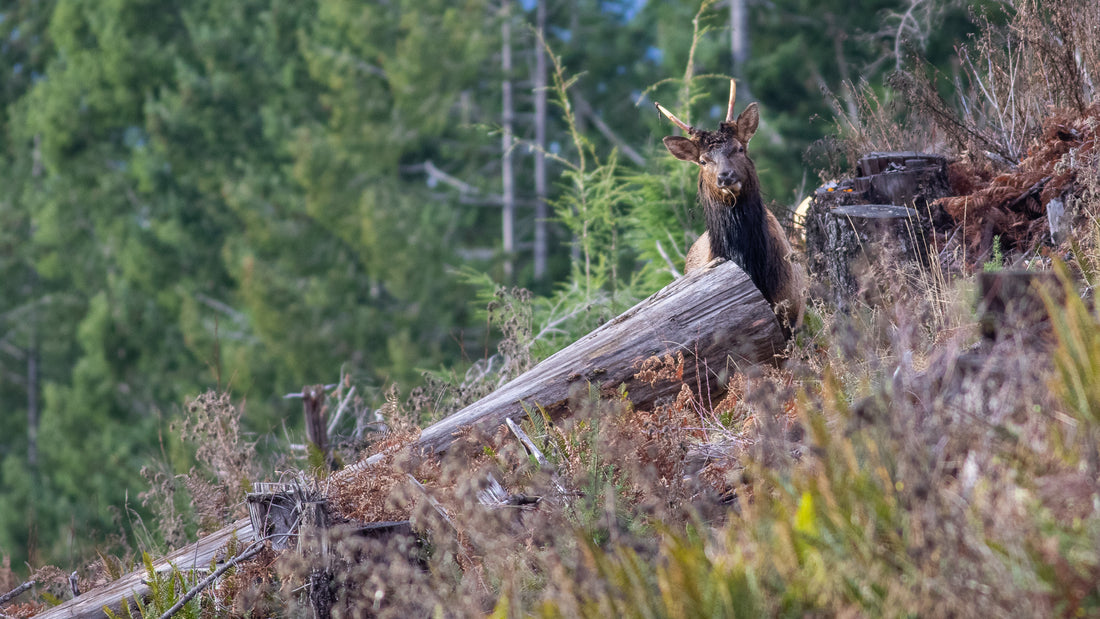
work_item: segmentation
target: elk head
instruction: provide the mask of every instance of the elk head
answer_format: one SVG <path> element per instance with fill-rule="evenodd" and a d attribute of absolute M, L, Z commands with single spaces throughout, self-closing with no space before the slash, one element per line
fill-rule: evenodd
<path fill-rule="evenodd" d="M 691 137 L 669 136 L 662 139 L 666 147 L 677 159 L 700 165 L 700 190 L 709 193 L 709 197 L 723 201 L 735 200 L 744 193 L 758 192 L 758 182 L 754 166 L 747 153 L 746 146 L 758 128 L 759 114 L 757 103 L 751 103 L 735 120 L 734 107 L 736 92 L 735 82 L 731 79 L 729 100 L 726 120 L 720 124 L 717 131 L 702 130 L 686 124 L 661 105 L 655 104 L 659 111 Z"/>

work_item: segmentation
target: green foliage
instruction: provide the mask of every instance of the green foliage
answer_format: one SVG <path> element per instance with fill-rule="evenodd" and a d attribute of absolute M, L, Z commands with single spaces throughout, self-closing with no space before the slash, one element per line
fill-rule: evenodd
<path fill-rule="evenodd" d="M 999 234 L 993 237 L 990 259 L 983 264 L 983 271 L 988 273 L 993 272 L 997 272 L 1003 269 L 1004 265 L 1004 258 L 1001 246 L 1001 240 Z"/>
<path fill-rule="evenodd" d="M 661 560 L 656 566 L 629 547 L 620 547 L 609 553 L 590 543 L 582 545 L 585 561 L 599 579 L 601 594 L 596 598 L 579 605 L 579 616 L 593 618 L 609 616 L 639 618 L 716 617 L 743 618 L 767 616 L 766 610 L 769 606 L 765 593 L 746 563 L 716 559 L 707 554 L 706 547 L 696 538 L 666 531 L 661 537 Z M 560 607 L 546 603 L 539 610 L 538 616 L 549 618 L 566 616 Z"/>
<path fill-rule="evenodd" d="M 464 288 L 442 285 L 444 262 L 453 262 L 449 232 L 467 224 L 449 204 L 435 204 L 420 179 L 398 179 L 397 166 L 407 158 L 439 156 L 440 130 L 450 127 L 445 157 L 465 157 L 480 144 L 471 126 L 449 123 L 447 100 L 478 78 L 485 44 L 473 24 L 481 5 L 443 6 L 418 21 L 412 5 L 391 12 L 372 8 L 357 21 L 371 30 L 338 28 L 356 8 L 348 3 L 257 1 L 185 3 L 170 9 L 142 2 L 39 2 L 0 10 L 3 32 L 18 44 L 3 49 L 5 69 L 18 65 L 23 78 L 3 81 L 3 191 L 0 197 L 0 280 L 0 339 L 25 352 L 39 360 L 39 469 L 31 469 L 22 439 L 0 445 L 4 476 L 0 546 L 20 557 L 35 549 L 45 558 L 86 554 L 118 527 L 117 509 L 144 486 L 137 472 L 157 451 L 156 427 L 188 396 L 214 384 L 229 384 L 250 406 L 244 423 L 252 433 L 276 428 L 288 411 L 276 395 L 317 380 L 346 361 L 375 380 L 416 378 L 416 369 L 448 357 L 448 330 L 466 319 Z M 27 437 L 27 385 L 11 380 L 6 357 L 0 399 L 18 413 L 0 422 L 9 437 Z M 423 55 L 450 33 L 449 66 Z M 382 79 L 361 82 L 357 67 L 383 58 Z M 194 465 L 193 455 L 170 459 L 178 474 Z M 390 113 L 395 104 L 410 114 L 396 123 Z M 94 505 L 74 507 L 94 495 Z"/>
<path fill-rule="evenodd" d="M 168 570 L 157 571 L 149 553 L 142 553 L 142 561 L 146 575 L 144 582 L 149 588 L 149 594 L 146 599 L 136 595 L 133 599 L 133 608 L 125 597 L 122 601 L 120 614 L 116 614 L 107 607 L 102 608 L 108 619 L 135 619 L 139 618 L 146 619 L 162 616 L 180 600 L 184 594 L 201 580 L 197 574 L 184 572 L 170 565 Z M 189 619 L 198 619 L 203 616 L 201 596 L 195 596 L 182 606 L 173 616 Z"/>
<path fill-rule="evenodd" d="M 202 382 L 193 375 L 204 362 L 249 397 L 252 427 L 265 428 L 281 411 L 271 394 L 344 358 L 375 380 L 408 378 L 442 360 L 463 368 L 445 349 L 448 329 L 466 325 L 487 357 L 469 369 L 436 372 L 424 380 L 441 393 L 418 393 L 422 420 L 437 416 L 502 384 L 670 280 L 699 222 L 693 217 L 694 170 L 650 148 L 658 162 L 637 171 L 627 153 L 584 131 L 576 96 L 584 95 L 616 130 L 638 141 L 637 121 L 607 100 L 659 67 L 688 67 L 682 80 L 657 83 L 645 96 L 676 86 L 679 106 L 696 118 L 716 123 L 712 86 L 723 71 L 720 4 L 646 3 L 631 19 L 623 5 L 578 1 L 570 39 L 563 32 L 550 45 L 559 116 L 551 152 L 559 173 L 551 203 L 574 252 L 559 252 L 569 275 L 535 293 L 494 279 L 498 263 L 457 251 L 495 243 L 496 218 L 459 200 L 493 191 L 495 98 L 480 95 L 497 43 L 491 34 L 499 25 L 488 4 L 214 3 L 182 12 L 188 37 L 163 38 L 182 50 L 173 63 L 149 63 L 168 72 L 151 78 L 142 105 L 118 96 L 120 105 L 88 109 L 116 124 L 94 136 L 93 147 L 65 134 L 46 144 L 43 153 L 57 160 L 31 210 L 9 217 L 20 231 L 41 219 L 40 244 L 3 267 L 30 280 L 32 270 L 45 279 L 23 301 L 30 307 L 65 286 L 80 291 L 66 326 L 75 362 L 54 373 L 45 389 L 48 415 L 42 433 L 54 441 L 75 433 L 84 421 L 106 428 L 100 436 L 83 436 L 81 456 L 137 459 L 146 417 L 132 413 L 133 402 L 159 403 Z M 933 347 L 910 339 L 924 318 L 901 305 L 847 319 L 817 306 L 794 345 L 787 369 L 745 374 L 743 388 L 725 409 L 700 404 L 701 393 L 653 411 L 633 411 L 624 397 L 599 398 L 599 384 L 573 398 L 571 420 L 554 422 L 538 407 L 527 414 L 531 432 L 569 490 L 561 492 L 511 443 L 473 445 L 439 476 L 442 510 L 420 504 L 413 518 L 431 522 L 448 512 L 443 532 L 434 535 L 430 554 L 353 538 L 334 542 L 335 579 L 350 603 L 548 617 L 962 616 L 979 608 L 990 616 L 1097 613 L 1096 410 L 1099 409 L 1097 319 L 1068 287 L 1065 307 L 1048 299 L 1058 343 L 1053 365 L 1025 350 L 990 356 L 1007 364 L 964 376 L 964 363 L 953 346 L 938 363 L 915 373 L 907 359 Z M 833 2 L 815 5 L 814 19 L 785 19 L 806 3 L 777 3 L 756 10 L 755 46 L 767 50 L 749 64 L 749 90 L 766 103 L 757 161 L 775 197 L 790 192 L 800 146 L 816 131 L 805 119 L 827 105 L 809 95 L 823 84 L 838 92 L 835 102 L 860 106 L 842 71 L 873 60 L 884 49 L 872 31 L 883 15 L 867 15 Z M 8 520 L 38 515 L 54 526 L 70 508 L 32 504 L 32 495 L 53 483 L 69 498 L 87 485 L 107 494 L 120 476 L 82 474 L 44 481 L 9 454 L 0 470 L 6 494 L 21 506 Z M 536 510 L 490 510 L 469 500 L 489 467 L 510 491 L 528 484 L 546 496 Z M 156 574 L 146 554 L 150 601 L 134 600 L 140 616 L 164 609 L 190 584 L 177 571 Z M 63 224 L 73 194 L 90 196 L 102 211 L 83 215 L 99 237 L 84 238 Z M 686 468 L 686 453 L 707 438 L 732 453 L 707 471 Z M 417 176 L 431 160 L 473 188 L 446 195 Z M 698 433 L 659 443 L 670 426 L 661 417 L 679 405 Z M 627 63 L 606 50 L 629 50 L 641 41 L 660 41 L 659 52 Z M 279 567 L 288 584 L 295 573 L 310 573 L 310 557 L 288 555 Z M 79 30 L 60 37 L 67 49 L 96 48 Z M 105 152 L 123 161 L 122 170 L 96 164 Z M 126 189 L 137 197 L 139 216 L 130 222 Z M 389 506 L 409 499 L 391 488 L 382 499 Z M 16 333 L 19 347 L 30 348 L 30 330 Z M 74 470 L 74 461 L 45 460 L 54 468 Z M 396 410 L 397 388 L 388 389 L 386 407 Z M 88 77 L 127 80 L 123 70 Z M 678 467 L 659 469 L 660 459 L 679 457 Z M 878 84 L 866 85 L 867 97 L 887 94 Z M 624 22 L 607 26 L 598 20 L 612 14 Z M 153 43 L 132 35 L 126 48 Z M 282 595 L 299 604 L 302 588 Z M 587 73 L 570 78 L 566 63 Z M 864 9 L 898 8 L 872 1 Z"/>
<path fill-rule="evenodd" d="M 307 470 L 316 477 L 323 478 L 332 470 L 328 455 L 318 447 L 315 443 L 307 442 L 306 446 L 307 456 Z"/>
<path fill-rule="evenodd" d="M 623 181 L 629 188 L 626 198 L 629 204 L 631 226 L 625 233 L 625 242 L 638 253 L 638 257 L 643 266 L 638 278 L 647 286 L 658 288 L 672 281 L 683 269 L 683 263 L 687 250 L 702 228 L 702 214 L 698 213 L 695 205 L 697 170 L 661 152 L 657 154 L 656 170 L 648 173 L 636 173 L 625 175 Z"/>

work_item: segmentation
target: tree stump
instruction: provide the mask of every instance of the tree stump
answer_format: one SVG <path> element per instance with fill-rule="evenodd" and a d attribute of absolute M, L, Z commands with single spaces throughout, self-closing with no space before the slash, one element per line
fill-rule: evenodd
<path fill-rule="evenodd" d="M 333 589 L 334 575 L 331 568 L 332 556 L 329 537 L 329 529 L 331 522 L 326 501 L 320 500 L 300 504 L 301 522 L 299 537 L 299 551 L 310 558 L 311 569 L 309 577 L 309 590 L 308 595 L 314 619 L 330 619 L 335 598 Z"/>
<path fill-rule="evenodd" d="M 253 484 L 253 492 L 246 494 L 246 503 L 256 540 L 269 537 L 273 549 L 282 550 L 290 547 L 291 539 L 297 536 L 296 526 L 299 515 L 299 502 L 295 496 L 297 484 L 257 482 Z"/>
<path fill-rule="evenodd" d="M 889 272 L 883 271 L 884 267 L 927 267 L 933 229 L 943 224 L 943 215 L 933 205 L 934 200 L 949 194 L 946 160 L 943 156 L 910 152 L 870 153 L 860 160 L 854 178 L 837 183 L 829 183 L 816 191 L 806 215 L 806 255 L 808 269 L 814 282 L 827 288 L 814 290 L 814 295 L 830 299 L 843 310 L 858 300 L 874 303 L 882 287 L 900 281 Z"/>

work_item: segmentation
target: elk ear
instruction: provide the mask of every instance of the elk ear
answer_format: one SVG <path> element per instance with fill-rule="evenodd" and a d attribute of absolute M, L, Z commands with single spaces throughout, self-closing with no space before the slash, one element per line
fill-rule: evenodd
<path fill-rule="evenodd" d="M 759 111 L 757 102 L 753 102 L 746 107 L 737 118 L 736 122 L 738 138 L 743 144 L 747 144 L 753 136 L 757 130 L 759 121 Z"/>
<path fill-rule="evenodd" d="M 700 155 L 698 145 L 690 139 L 678 136 L 668 136 L 663 138 L 663 142 L 667 149 L 672 154 L 678 159 L 698 164 Z"/>

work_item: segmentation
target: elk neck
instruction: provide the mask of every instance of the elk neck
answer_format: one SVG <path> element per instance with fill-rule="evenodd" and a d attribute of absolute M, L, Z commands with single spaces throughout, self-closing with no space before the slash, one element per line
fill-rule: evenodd
<path fill-rule="evenodd" d="M 739 195 L 735 197 L 720 191 L 701 177 L 699 185 L 699 200 L 703 207 L 710 238 L 712 255 L 734 261 L 747 273 L 769 303 L 774 304 L 781 282 L 782 275 L 779 270 L 782 249 L 776 246 L 776 241 L 769 235 L 767 215 L 754 174 L 744 185 Z"/>

